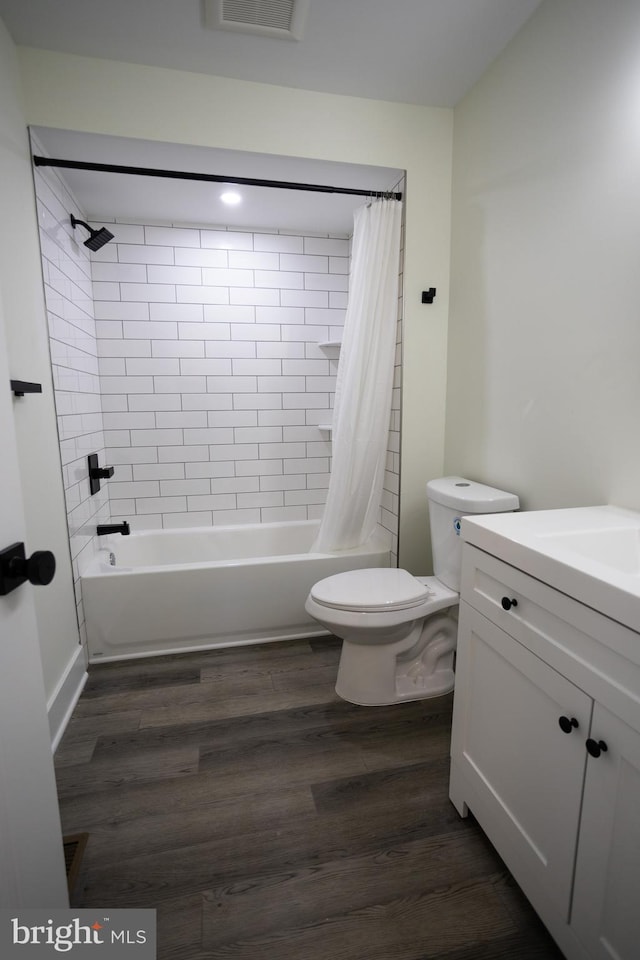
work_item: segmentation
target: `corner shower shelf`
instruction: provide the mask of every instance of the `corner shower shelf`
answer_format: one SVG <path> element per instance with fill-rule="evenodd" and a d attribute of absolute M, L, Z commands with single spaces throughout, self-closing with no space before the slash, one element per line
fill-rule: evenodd
<path fill-rule="evenodd" d="M 329 341 L 318 342 L 318 347 L 326 349 L 336 349 L 339 351 L 342 345 L 342 341 L 338 340 L 329 340 Z M 331 424 L 318 424 L 318 429 L 331 435 L 333 429 Z"/>

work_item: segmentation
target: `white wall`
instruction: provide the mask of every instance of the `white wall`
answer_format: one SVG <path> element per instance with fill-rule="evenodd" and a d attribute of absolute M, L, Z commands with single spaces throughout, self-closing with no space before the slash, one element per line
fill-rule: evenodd
<path fill-rule="evenodd" d="M 452 287 L 446 433 L 446 469 L 514 490 L 528 509 L 607 502 L 640 509 L 640 269 L 640 5 L 634 0 L 547 0 L 455 113 Z"/>
<path fill-rule="evenodd" d="M 20 51 L 27 116 L 30 124 L 148 139 L 393 167 L 407 170 L 403 340 L 403 385 L 400 562 L 417 573 L 429 572 L 428 525 L 424 486 L 426 480 L 442 473 L 444 448 L 444 415 L 448 286 L 452 111 L 342 97 L 129 64 L 24 49 Z M 437 301 L 431 306 L 421 304 L 421 291 L 430 286 L 438 287 Z"/>
<path fill-rule="evenodd" d="M 0 288 L 5 314 L 10 378 L 41 382 L 44 392 L 14 400 L 14 409 L 21 479 L 26 515 L 28 553 L 41 549 L 53 550 L 57 561 L 57 572 L 52 584 L 45 588 L 32 588 L 35 599 L 46 693 L 51 706 L 77 660 L 79 637 L 75 611 L 49 353 L 35 206 L 26 123 L 22 109 L 18 67 L 15 48 L 0 21 L 0 208 L 4 212 L 0 234 Z"/>

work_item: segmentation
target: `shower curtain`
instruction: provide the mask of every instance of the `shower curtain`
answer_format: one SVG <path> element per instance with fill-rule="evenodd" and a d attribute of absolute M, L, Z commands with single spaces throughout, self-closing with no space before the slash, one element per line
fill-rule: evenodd
<path fill-rule="evenodd" d="M 322 552 L 351 548 L 364 544 L 375 529 L 381 498 L 385 466 L 393 384 L 399 288 L 399 262 L 402 207 L 400 201 L 384 199 L 370 202 L 355 212 L 349 292 L 342 346 L 337 376 L 333 425 L 332 467 L 327 502 L 314 550 Z"/>

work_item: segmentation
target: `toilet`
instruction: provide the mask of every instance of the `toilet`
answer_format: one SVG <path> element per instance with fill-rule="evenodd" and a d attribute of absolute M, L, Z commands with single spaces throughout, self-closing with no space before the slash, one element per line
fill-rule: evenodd
<path fill-rule="evenodd" d="M 371 568 L 348 571 L 319 581 L 312 587 L 305 604 L 306 611 L 328 630 L 343 640 L 336 690 L 340 697 L 354 704 L 376 706 L 440 696 L 453 690 L 461 561 L 460 520 L 463 516 L 515 511 L 519 508 L 518 496 L 459 476 L 431 480 L 426 486 L 431 531 L 434 577 L 415 577 L 402 568 Z"/>

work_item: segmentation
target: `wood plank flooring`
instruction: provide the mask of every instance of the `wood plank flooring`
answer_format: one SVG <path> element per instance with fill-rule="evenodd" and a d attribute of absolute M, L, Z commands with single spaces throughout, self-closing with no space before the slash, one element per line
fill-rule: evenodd
<path fill-rule="evenodd" d="M 73 901 L 75 907 L 154 907 L 158 914 L 158 960 L 558 960 L 562 957 L 475 821 L 460 819 L 447 794 L 451 697 L 379 708 L 358 708 L 339 699 L 334 690 L 340 646 L 332 637 L 94 666 L 55 758 L 64 834 L 90 833 Z"/>

